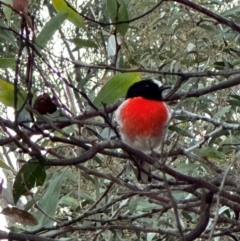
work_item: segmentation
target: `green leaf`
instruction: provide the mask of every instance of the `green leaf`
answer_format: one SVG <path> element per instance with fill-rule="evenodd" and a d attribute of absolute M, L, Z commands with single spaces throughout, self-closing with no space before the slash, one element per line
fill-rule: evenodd
<path fill-rule="evenodd" d="M 97 48 L 98 46 L 92 41 L 91 40 L 87 40 L 79 38 L 74 38 L 69 41 L 73 43 L 76 45 L 77 49 L 82 48 Z"/>
<path fill-rule="evenodd" d="M 217 29 L 211 26 L 213 25 L 205 24 L 201 24 L 198 26 L 208 31 L 212 31 L 215 32 L 216 30 Z"/>
<path fill-rule="evenodd" d="M 123 21 L 127 21 L 129 20 L 128 11 L 126 4 L 124 0 L 107 0 L 107 10 L 110 18 L 113 23 L 115 23 Z M 116 27 L 117 32 L 118 32 L 123 36 L 125 35 L 128 29 L 129 25 L 128 23 L 124 23 L 120 24 L 117 24 Z"/>
<path fill-rule="evenodd" d="M 189 162 L 191 163 L 186 164 L 188 163 L 180 163 L 177 168 L 177 170 L 181 173 L 188 175 L 191 175 L 195 169 L 200 167 L 200 164 L 197 162 L 193 163 Z"/>
<path fill-rule="evenodd" d="M 192 138 L 192 136 L 190 132 L 184 129 L 180 128 L 175 125 L 171 126 L 169 128 L 170 131 L 173 131 L 177 133 L 182 136 L 186 136 L 187 137 Z"/>
<path fill-rule="evenodd" d="M 68 168 L 63 168 L 61 173 L 56 173 L 47 184 L 47 188 L 44 194 L 38 204 L 41 208 L 46 213 L 51 217 L 54 218 L 55 216 L 56 210 L 58 206 L 59 197 L 61 189 L 63 182 L 66 178 L 66 176 Z M 33 215 L 37 218 L 38 222 L 38 225 L 34 227 L 34 230 L 39 228 L 42 227 L 48 227 L 53 225 L 54 221 L 48 217 L 43 213 L 41 211 L 37 211 L 35 215 Z"/>
<path fill-rule="evenodd" d="M 106 104 L 110 104 L 113 103 L 120 98 L 124 97 L 125 96 L 128 89 L 132 84 L 140 80 L 141 79 L 141 75 L 142 74 L 134 72 L 136 73 L 119 73 L 114 76 L 105 84 L 96 97 L 93 102 L 97 107 L 101 107 L 102 103 Z"/>
<path fill-rule="evenodd" d="M 0 19 L 0 30 L 1 28 L 0 35 L 0 39 L 4 40 L 10 43 L 15 47 L 17 48 L 18 46 L 14 37 L 9 29 L 10 28 L 6 26 L 4 22 Z"/>
<path fill-rule="evenodd" d="M 147 233 L 147 241 L 152 241 L 153 239 L 157 234 L 155 233 Z"/>
<path fill-rule="evenodd" d="M 232 106 L 240 106 L 240 101 L 236 100 L 228 100 L 228 103 Z"/>
<path fill-rule="evenodd" d="M 8 6 L 3 6 L 3 12 L 7 20 L 8 24 L 10 23 L 11 14 L 12 12 L 11 8 L 7 7 Z M 7 4 L 12 5 L 12 0 L 3 0 L 1 1 Z"/>
<path fill-rule="evenodd" d="M 13 58 L 0 58 L 0 68 L 5 68 L 3 69 L 8 68 L 15 68 L 15 66 L 16 60 Z"/>
<path fill-rule="evenodd" d="M 59 200 L 59 204 L 64 206 L 73 207 L 73 206 L 75 207 L 79 206 L 79 200 L 77 200 L 74 198 L 67 195 L 64 196 L 60 198 L 62 199 Z"/>
<path fill-rule="evenodd" d="M 173 32 L 176 33 L 178 30 L 186 27 L 186 23 L 185 22 L 181 22 L 177 24 L 174 28 Z"/>
<path fill-rule="evenodd" d="M 135 198 L 131 198 L 131 200 L 129 202 L 128 206 L 130 211 L 135 213 L 138 214 L 136 213 L 141 213 L 145 211 L 149 212 L 150 211 L 157 207 L 157 204 L 153 203 L 151 203 L 146 199 L 138 197 L 133 197 Z"/>
<path fill-rule="evenodd" d="M 214 148 L 206 147 L 202 147 L 202 148 L 197 150 L 196 153 L 201 156 L 204 157 L 206 157 L 219 160 L 225 160 L 226 157 L 225 156 L 223 153 L 218 151 Z"/>
<path fill-rule="evenodd" d="M 42 185 L 46 177 L 45 168 L 41 163 L 32 163 L 29 162 L 25 163 L 17 174 L 13 185 L 13 195 L 14 203 L 16 204 L 19 199 L 22 195 L 24 195 L 36 185 Z"/>
<path fill-rule="evenodd" d="M 42 51 L 40 50 L 45 47 L 49 40 L 53 37 L 54 33 L 58 30 L 67 17 L 67 13 L 66 13 L 60 12 L 62 13 L 59 13 L 48 21 L 39 34 L 36 39 L 36 49 L 37 47 L 38 51 Z"/>
<path fill-rule="evenodd" d="M 52 3 L 55 9 L 58 13 L 66 13 L 67 15 L 67 19 L 75 25 L 80 28 L 85 29 L 86 29 L 85 24 L 81 16 L 75 8 L 69 3 L 65 0 L 52 0 Z"/>
<path fill-rule="evenodd" d="M 237 13 L 238 15 L 240 11 L 240 7 L 238 6 L 237 8 L 236 6 L 231 9 L 229 9 L 222 13 L 221 16 L 228 17 L 237 17 Z"/>
<path fill-rule="evenodd" d="M 238 95 L 231 95 L 229 96 L 240 101 L 240 96 Z"/>
<path fill-rule="evenodd" d="M 207 4 L 212 5 L 216 4 L 214 5 L 220 5 L 220 6 L 224 3 L 222 1 L 214 0 L 211 1 L 206 3 Z"/>
<path fill-rule="evenodd" d="M 187 212 L 183 211 L 182 214 L 185 219 L 186 217 L 187 222 L 192 222 L 193 219 L 191 214 Z"/>
<path fill-rule="evenodd" d="M 192 119 L 185 115 L 178 115 L 174 117 L 176 120 L 187 121 L 191 120 Z"/>
<path fill-rule="evenodd" d="M 11 169 L 4 161 L 0 160 L 0 168 L 8 170 L 12 170 Z"/>
<path fill-rule="evenodd" d="M 240 96 L 238 95 L 231 95 L 229 96 L 235 99 L 228 100 L 228 103 L 232 106 L 240 106 Z"/>
<path fill-rule="evenodd" d="M 231 108 L 230 104 L 229 106 L 222 107 L 215 115 L 214 113 L 213 119 L 217 119 L 223 117 Z"/>
<path fill-rule="evenodd" d="M 13 84 L 1 79 L 0 80 L 0 102 L 2 103 L 6 106 L 10 107 L 14 107 L 14 86 Z M 22 106 L 27 96 L 27 92 L 23 91 L 19 91 L 18 94 L 18 102 L 17 104 L 18 108 Z"/>
<path fill-rule="evenodd" d="M 213 63 L 215 69 L 221 70 L 232 69 L 235 67 L 229 62 L 225 61 L 218 61 Z"/>

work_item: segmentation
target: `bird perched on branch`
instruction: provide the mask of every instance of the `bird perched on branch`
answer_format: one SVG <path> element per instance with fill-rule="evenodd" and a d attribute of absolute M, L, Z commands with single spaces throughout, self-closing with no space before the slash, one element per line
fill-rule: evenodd
<path fill-rule="evenodd" d="M 170 112 L 167 106 L 164 102 L 162 96 L 163 91 L 170 88 L 169 86 L 162 86 L 158 81 L 151 79 L 146 79 L 133 84 L 128 90 L 125 101 L 119 106 L 116 112 L 116 119 L 119 125 L 120 134 L 123 142 L 136 149 L 138 149 L 146 153 L 150 153 L 160 147 L 170 118 Z M 139 171 L 138 178 L 144 183 L 148 183 L 150 179 L 149 175 Z M 143 161 L 140 164 L 145 170 L 150 171 L 150 165 Z"/>

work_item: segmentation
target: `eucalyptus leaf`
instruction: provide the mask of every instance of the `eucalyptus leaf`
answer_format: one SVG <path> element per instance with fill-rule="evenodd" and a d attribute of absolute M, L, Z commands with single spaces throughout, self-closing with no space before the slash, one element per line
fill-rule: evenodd
<path fill-rule="evenodd" d="M 219 160 L 225 160 L 226 156 L 221 152 L 220 152 L 217 150 L 213 148 L 207 147 L 202 147 L 202 148 L 197 150 L 196 153 L 200 155 L 201 156 Z"/>
<path fill-rule="evenodd" d="M 13 84 L 2 79 L 0 79 L 0 102 L 4 104 L 6 106 L 10 107 L 14 107 L 14 86 Z M 18 91 L 17 100 L 17 106 L 18 108 L 22 106 L 24 102 L 27 97 L 27 92 L 20 90 L 22 91 Z"/>
<path fill-rule="evenodd" d="M 12 170 L 11 169 L 3 160 L 0 160 L 0 168 L 8 170 Z"/>
<path fill-rule="evenodd" d="M 67 170 L 69 168 L 63 168 L 61 172 L 62 173 L 57 173 L 53 176 L 49 182 L 46 190 L 38 204 L 41 208 L 46 213 L 51 217 L 54 218 L 55 216 L 56 210 L 58 206 L 59 197 L 61 189 L 63 182 L 66 178 Z M 54 221 L 40 211 L 37 211 L 34 216 L 36 217 L 38 221 L 38 225 L 34 228 L 36 229 L 42 227 L 48 227 L 53 225 Z"/>
<path fill-rule="evenodd" d="M 221 16 L 227 17 L 231 17 L 238 16 L 236 15 L 240 13 L 240 7 L 238 6 L 237 8 L 236 6 L 231 9 L 226 10 L 225 12 L 221 13 Z"/>
<path fill-rule="evenodd" d="M 18 47 L 16 40 L 13 35 L 8 26 L 6 26 L 4 22 L 2 22 L 4 21 L 0 19 L 0 30 L 1 28 L 0 35 L 0 39 L 1 39 L 10 43 L 16 48 Z"/>
<path fill-rule="evenodd" d="M 6 18 L 8 23 L 10 23 L 12 10 L 10 10 L 12 9 L 6 6 L 3 6 L 3 12 Z M 12 5 L 12 0 L 3 0 L 1 1 L 7 4 Z"/>
<path fill-rule="evenodd" d="M 22 195 L 24 195 L 34 187 L 37 185 L 42 185 L 46 177 L 45 168 L 41 163 L 34 163 L 26 162 L 22 167 L 17 174 L 13 185 L 13 193 L 14 203 L 16 204 L 19 199 Z"/>
<path fill-rule="evenodd" d="M 55 9 L 58 13 L 63 13 L 67 14 L 67 19 L 71 22 L 78 27 L 83 28 L 81 29 L 86 29 L 85 24 L 83 20 L 81 15 L 78 12 L 70 3 L 65 0 L 52 0 L 52 3 Z"/>
<path fill-rule="evenodd" d="M 228 103 L 232 106 L 240 106 L 240 101 L 236 100 L 228 100 Z"/>
<path fill-rule="evenodd" d="M 82 48 L 95 48 L 99 47 L 91 40 L 89 40 L 78 38 L 72 38 L 74 39 L 70 39 L 70 43 L 71 42 L 75 44 L 77 49 Z"/>
<path fill-rule="evenodd" d="M 97 107 L 101 107 L 103 103 L 104 104 L 111 104 L 113 103 L 120 98 L 124 97 L 126 94 L 129 87 L 134 83 L 140 80 L 141 78 L 141 74 L 139 73 L 119 73 L 114 76 L 110 79 L 108 81 L 102 88 L 96 97 L 93 102 Z"/>
<path fill-rule="evenodd" d="M 172 125 L 174 126 L 170 126 L 169 129 L 170 131 L 174 131 L 179 134 L 179 135 L 188 137 L 192 138 L 192 136 L 190 132 L 189 131 L 176 126 L 177 125 Z"/>
<path fill-rule="evenodd" d="M 213 118 L 216 119 L 223 117 L 231 108 L 230 104 L 229 106 L 225 106 L 220 109 L 216 114 L 214 114 Z"/>
<path fill-rule="evenodd" d="M 235 99 L 240 101 L 240 96 L 238 95 L 231 95 L 229 96 Z"/>
<path fill-rule="evenodd" d="M 110 18 L 113 23 L 115 23 L 123 21 L 127 21 L 129 20 L 128 11 L 126 4 L 124 0 L 107 0 L 107 10 Z M 122 24 L 117 24 L 116 27 L 117 32 L 118 32 L 123 36 L 125 35 L 128 29 L 129 25 L 128 23 L 120 23 Z"/>
<path fill-rule="evenodd" d="M 36 47 L 38 51 L 42 51 L 40 50 L 45 47 L 49 40 L 53 37 L 54 33 L 58 30 L 67 17 L 68 15 L 68 14 L 64 12 L 61 12 L 59 13 L 48 21 L 43 28 L 39 34 L 36 39 Z"/>
<path fill-rule="evenodd" d="M 4 69 L 7 68 L 15 68 L 15 66 L 16 60 L 13 58 L 0 58 L 0 68 Z"/>

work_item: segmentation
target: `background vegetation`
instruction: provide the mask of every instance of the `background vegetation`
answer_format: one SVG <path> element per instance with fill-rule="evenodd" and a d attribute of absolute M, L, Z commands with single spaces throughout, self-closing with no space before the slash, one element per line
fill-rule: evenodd
<path fill-rule="evenodd" d="M 62 0 L 42 1 L 32 0 L 29 4 L 29 20 L 10 6 L 10 1 L 1 1 L 0 38 L 0 91 L 1 113 L 0 119 L 1 133 L 0 146 L 2 177 L 0 183 L 2 215 L 8 219 L 8 227 L 11 232 L 0 231 L 0 239 L 49 241 L 53 240 L 186 240 L 239 240 L 240 222 L 239 224 L 240 198 L 239 161 L 240 49 L 239 1 L 219 0 L 201 0 L 193 1 L 183 0 L 169 1 L 141 0 L 69 1 L 78 13 Z M 164 97 L 173 114 L 162 150 L 153 157 L 131 148 L 120 141 L 113 114 L 131 83 L 150 77 L 173 87 Z M 137 159 L 143 159 L 153 165 L 152 182 L 147 185 L 139 183 L 135 176 Z"/>

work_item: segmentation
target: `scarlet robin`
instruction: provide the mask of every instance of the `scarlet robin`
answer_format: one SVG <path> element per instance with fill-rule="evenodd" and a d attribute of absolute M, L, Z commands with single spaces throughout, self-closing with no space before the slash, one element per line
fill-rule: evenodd
<path fill-rule="evenodd" d="M 162 97 L 162 92 L 171 87 L 161 85 L 158 81 L 151 79 L 147 79 L 135 83 L 128 89 L 125 100 L 118 108 L 116 112 L 116 119 L 119 125 L 119 129 L 121 137 L 123 142 L 136 149 L 138 149 L 144 152 L 149 153 L 159 148 L 165 133 L 166 128 L 170 118 L 170 112 Z M 139 176 L 143 183 L 148 183 L 150 180 L 149 176 L 140 171 Z M 150 170 L 149 164 L 143 161 L 140 165 L 149 172 Z"/>

